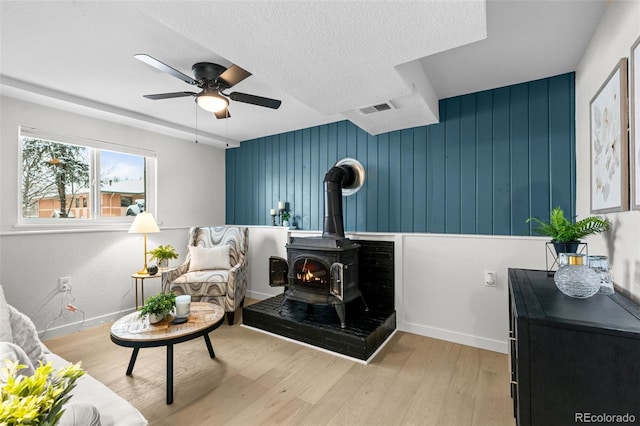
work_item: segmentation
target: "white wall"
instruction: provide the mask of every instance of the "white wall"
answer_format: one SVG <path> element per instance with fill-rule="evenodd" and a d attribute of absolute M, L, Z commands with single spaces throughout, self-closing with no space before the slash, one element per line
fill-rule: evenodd
<path fill-rule="evenodd" d="M 629 1 L 617 0 L 609 3 L 607 10 L 576 70 L 576 147 L 577 179 L 577 212 L 579 218 L 590 215 L 590 118 L 589 103 L 621 58 L 630 56 L 631 45 L 640 35 L 640 2 L 635 0 Z M 606 238 L 596 238 L 589 245 L 589 252 L 606 254 L 610 257 L 614 282 L 620 287 L 633 294 L 636 298 L 640 298 L 640 222 L 640 213 L 636 210 L 606 215 L 613 224 L 612 233 Z"/>
<path fill-rule="evenodd" d="M 187 227 L 195 225 L 215 225 L 224 223 L 225 199 L 225 155 L 223 150 L 142 130 L 61 111 L 9 98 L 3 96 L 0 101 L 2 123 L 0 137 L 0 278 L 8 301 L 33 319 L 38 329 L 42 331 L 60 312 L 61 304 L 68 303 L 57 290 L 57 278 L 63 276 L 71 276 L 74 299 L 72 303 L 84 311 L 85 326 L 120 315 L 124 311 L 132 310 L 134 306 L 134 288 L 129 274 L 142 268 L 143 242 L 141 236 L 127 233 L 128 227 L 114 230 L 93 232 L 31 232 L 15 227 L 17 220 L 18 180 L 17 166 L 18 148 L 18 126 L 23 125 L 54 133 L 91 138 L 155 150 L 157 154 L 158 174 L 158 205 L 156 218 L 160 224 L 161 232 L 148 235 L 148 249 L 161 244 L 174 244 L 183 259 L 186 247 Z M 62 316 L 51 324 L 47 337 L 77 330 L 82 326 L 82 313 L 72 314 L 64 310 Z M 147 296 L 159 290 L 159 279 L 146 282 Z"/>
<path fill-rule="evenodd" d="M 419 334 L 500 352 L 507 353 L 508 311 L 508 268 L 545 269 L 545 238 L 434 235 L 422 234 L 405 234 L 401 247 L 402 288 L 398 314 L 398 328 Z M 485 271 L 496 271 L 496 287 L 485 285 Z"/>

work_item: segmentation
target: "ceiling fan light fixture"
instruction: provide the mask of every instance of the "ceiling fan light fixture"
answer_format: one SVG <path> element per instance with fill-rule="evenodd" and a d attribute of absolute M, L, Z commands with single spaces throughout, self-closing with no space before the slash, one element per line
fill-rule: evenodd
<path fill-rule="evenodd" d="M 224 97 L 218 94 L 216 90 L 210 89 L 205 88 L 201 93 L 196 96 L 196 101 L 199 106 L 205 110 L 213 113 L 222 111 L 226 109 L 229 104 L 228 100 Z"/>
<path fill-rule="evenodd" d="M 192 69 L 195 79 L 190 77 L 154 58 L 145 54 L 133 55 L 143 62 L 182 81 L 202 89 L 201 93 L 196 93 L 189 91 L 144 95 L 145 99 L 158 100 L 193 96 L 196 103 L 205 110 L 214 114 L 217 119 L 223 119 L 231 116 L 227 108 L 229 104 L 229 99 L 238 102 L 274 109 L 278 109 L 281 104 L 280 100 L 245 93 L 235 92 L 224 94 L 223 90 L 229 89 L 250 76 L 249 72 L 234 64 L 228 67 L 209 62 L 200 62 L 193 65 Z"/>

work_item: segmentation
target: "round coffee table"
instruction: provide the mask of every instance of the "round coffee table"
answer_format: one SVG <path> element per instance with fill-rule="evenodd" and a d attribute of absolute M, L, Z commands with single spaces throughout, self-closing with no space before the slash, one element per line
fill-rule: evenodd
<path fill-rule="evenodd" d="M 116 321 L 111 328 L 111 340 L 119 346 L 134 348 L 126 373 L 129 377 L 132 373 L 136 359 L 140 348 L 166 346 L 167 350 L 166 382 L 167 386 L 166 393 L 166 404 L 173 404 L 173 345 L 203 336 L 211 359 L 216 357 L 208 334 L 217 328 L 223 323 L 224 309 L 214 304 L 201 302 L 192 302 L 190 314 L 186 323 L 178 324 L 171 324 L 173 317 L 169 317 L 159 323 L 150 325 L 147 320 L 138 319 L 138 312 L 131 313 Z"/>

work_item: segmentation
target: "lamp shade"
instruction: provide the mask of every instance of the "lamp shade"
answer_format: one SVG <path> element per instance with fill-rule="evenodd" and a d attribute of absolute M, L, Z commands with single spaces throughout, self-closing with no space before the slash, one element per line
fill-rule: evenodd
<path fill-rule="evenodd" d="M 128 232 L 141 234 L 161 232 L 152 214 L 147 212 L 142 212 L 136 216 Z"/>
<path fill-rule="evenodd" d="M 216 90 L 205 88 L 201 93 L 196 96 L 196 101 L 200 107 L 210 112 L 219 112 L 225 110 L 229 104 L 228 100 L 224 97 L 219 95 Z"/>

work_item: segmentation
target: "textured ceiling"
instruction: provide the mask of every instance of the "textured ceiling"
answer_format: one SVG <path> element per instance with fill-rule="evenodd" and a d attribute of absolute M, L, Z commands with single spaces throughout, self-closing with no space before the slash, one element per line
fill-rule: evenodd
<path fill-rule="evenodd" d="M 332 1 L 310 2 L 232 2 L 212 6 L 211 2 L 196 1 L 183 3 L 170 3 L 160 8 L 150 2 L 140 6 L 145 12 L 173 30 L 194 40 L 211 41 L 211 48 L 224 57 L 243 66 L 270 83 L 324 114 L 338 113 L 378 103 L 411 93 L 411 89 L 395 70 L 394 66 L 429 55 L 483 39 L 486 35 L 485 1 L 358 2 Z M 189 17 L 199 17 L 192 21 Z"/>
<path fill-rule="evenodd" d="M 438 121 L 437 99 L 573 71 L 605 8 L 605 1 L 471 1 L 249 1 L 79 2 L 71 1 L 4 1 L 0 2 L 0 84 L 1 94 L 169 134 L 194 141 L 197 123 L 198 141 L 218 146 L 237 146 L 240 141 L 348 118 L 371 135 Z M 283 100 L 282 108 L 273 110 L 231 101 L 231 119 L 217 120 L 196 106 L 191 97 L 158 101 L 143 99 L 143 94 L 190 91 L 194 88 L 133 58 L 135 53 L 146 53 L 190 76 L 192 63 L 207 61 L 228 66 L 235 63 L 254 74 L 236 86 L 232 90 Z M 358 109 L 389 101 L 396 109 L 364 115 Z"/>

